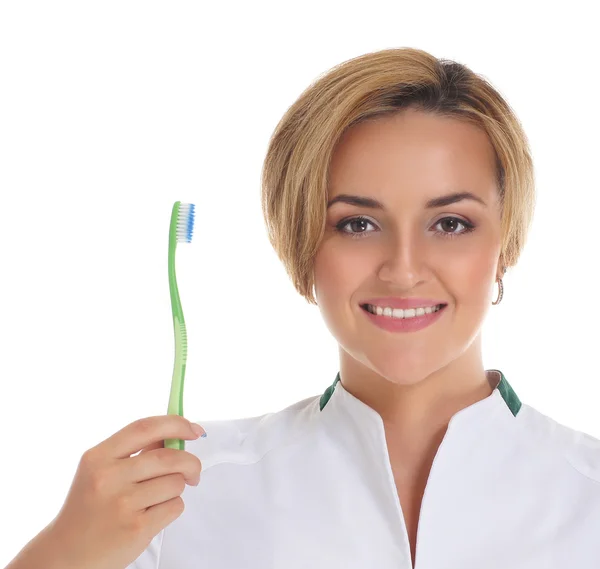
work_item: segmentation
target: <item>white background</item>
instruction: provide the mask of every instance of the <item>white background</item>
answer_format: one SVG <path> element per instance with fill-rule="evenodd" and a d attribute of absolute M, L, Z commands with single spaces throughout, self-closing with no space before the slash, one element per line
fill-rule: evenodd
<path fill-rule="evenodd" d="M 598 216 L 600 212 L 598 35 L 590 3 L 544 4 L 461 2 L 456 3 L 347 2 L 145 2 L 0 2 L 0 430 L 2 437 L 0 480 L 0 566 L 4 566 L 60 509 L 82 453 L 137 418 L 166 413 L 173 364 L 174 342 L 167 273 L 168 224 L 174 200 L 197 204 L 193 243 L 177 247 L 177 275 L 189 339 L 184 416 L 197 421 L 251 416 L 278 410 L 294 402 L 324 392 L 338 372 L 337 344 L 324 325 L 318 307 L 308 305 L 294 290 L 267 239 L 260 208 L 260 173 L 269 137 L 285 110 L 315 78 L 346 59 L 388 47 L 416 47 L 463 63 L 492 82 L 517 113 L 530 140 L 535 162 L 538 199 L 533 229 L 519 265 L 506 274 L 504 300 L 490 309 L 483 333 L 485 367 L 501 369 L 522 400 L 561 422 L 600 438 L 598 351 Z"/>

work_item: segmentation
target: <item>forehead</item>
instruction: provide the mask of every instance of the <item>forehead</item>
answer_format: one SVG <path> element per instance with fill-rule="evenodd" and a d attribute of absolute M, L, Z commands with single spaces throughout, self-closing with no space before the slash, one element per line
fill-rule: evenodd
<path fill-rule="evenodd" d="M 412 109 L 407 109 L 395 115 L 371 119 L 355 125 L 344 134 L 333 154 L 330 172 L 330 196 L 355 190 L 364 193 L 386 195 L 390 192 L 429 197 L 460 188 L 487 196 L 496 189 L 496 166 L 494 149 L 486 133 L 477 126 L 455 118 L 442 117 Z"/>

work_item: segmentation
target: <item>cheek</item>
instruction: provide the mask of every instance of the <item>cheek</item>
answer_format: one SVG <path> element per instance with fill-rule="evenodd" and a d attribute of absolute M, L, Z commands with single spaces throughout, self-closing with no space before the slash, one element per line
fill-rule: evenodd
<path fill-rule="evenodd" d="M 319 297 L 330 304 L 341 303 L 347 303 L 348 297 L 352 295 L 355 291 L 360 289 L 366 278 L 374 269 L 371 262 L 365 257 L 341 246 L 336 247 L 331 244 L 321 248 L 315 259 L 314 265 L 315 275 L 315 282 Z"/>
<path fill-rule="evenodd" d="M 457 302 L 468 305 L 486 305 L 488 298 L 491 293 L 489 289 L 489 283 L 494 280 L 496 272 L 497 258 L 490 254 L 489 248 L 474 249 L 470 254 L 459 258 L 455 258 L 453 263 L 448 266 L 446 273 L 448 282 L 452 282 L 452 289 L 457 298 Z"/>
<path fill-rule="evenodd" d="M 320 249 L 314 261 L 314 272 L 317 302 L 321 316 L 326 326 L 332 335 L 342 345 L 349 345 L 357 331 L 353 329 L 353 324 L 356 320 L 349 303 L 357 290 L 361 290 L 364 282 L 364 269 L 356 255 L 347 255 L 341 247 L 326 246 Z"/>

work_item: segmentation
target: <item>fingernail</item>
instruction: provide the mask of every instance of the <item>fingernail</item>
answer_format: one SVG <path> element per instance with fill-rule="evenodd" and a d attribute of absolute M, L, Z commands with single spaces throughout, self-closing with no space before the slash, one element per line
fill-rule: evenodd
<path fill-rule="evenodd" d="M 193 431 L 197 436 L 201 434 L 201 433 L 205 433 L 205 432 L 203 428 L 203 427 L 195 423 L 191 423 L 191 427 Z M 205 436 L 205 434 L 204 435 L 201 436 Z"/>

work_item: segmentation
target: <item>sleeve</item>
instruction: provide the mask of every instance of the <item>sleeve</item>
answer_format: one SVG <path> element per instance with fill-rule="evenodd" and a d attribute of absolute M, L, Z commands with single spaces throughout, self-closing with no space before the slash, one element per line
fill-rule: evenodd
<path fill-rule="evenodd" d="M 124 569 L 159 569 L 160 556 L 164 532 L 164 528 L 156 535 L 145 550 L 141 553 L 139 557 Z"/>

